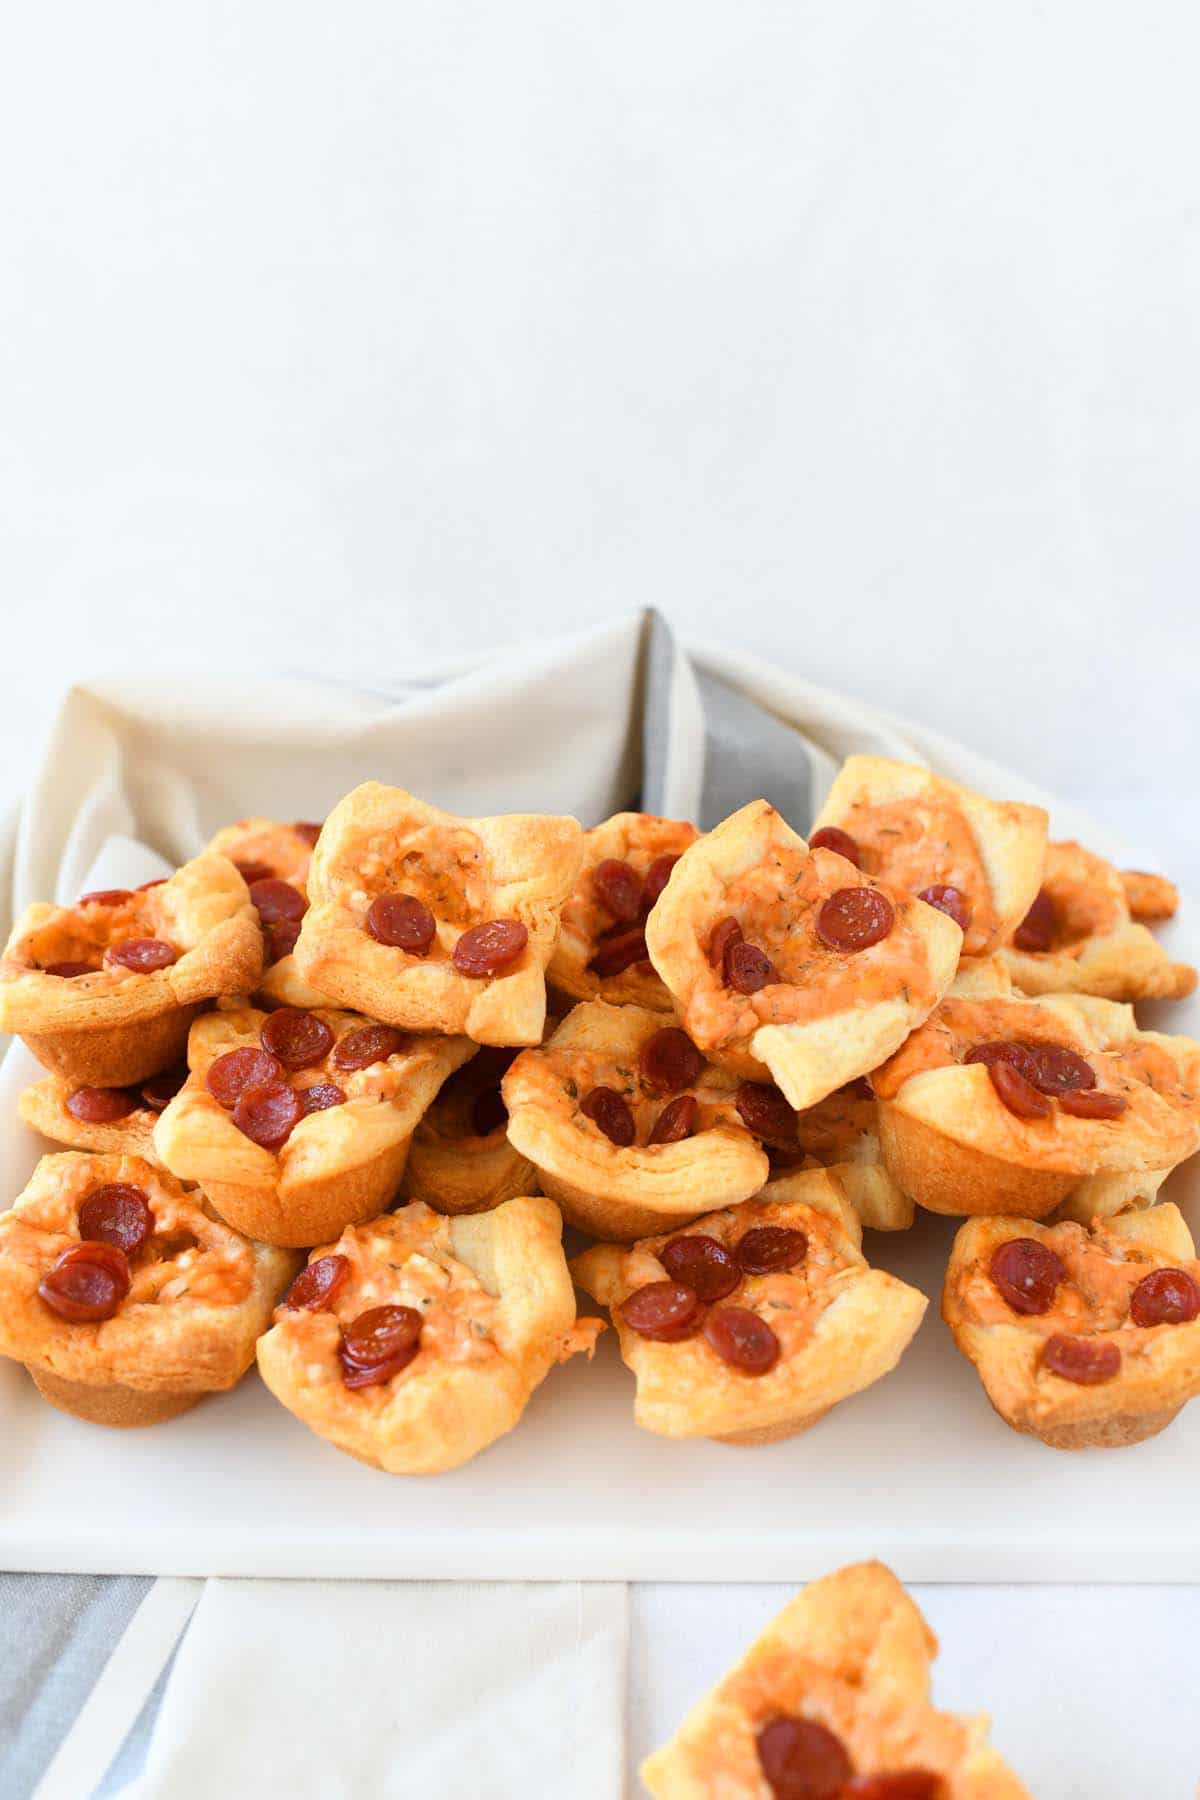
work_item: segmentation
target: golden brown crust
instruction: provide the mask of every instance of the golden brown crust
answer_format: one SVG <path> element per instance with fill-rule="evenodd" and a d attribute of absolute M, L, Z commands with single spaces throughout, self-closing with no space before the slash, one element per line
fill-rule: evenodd
<path fill-rule="evenodd" d="M 1141 871 L 1125 870 L 1119 872 L 1130 914 L 1138 921 L 1164 921 L 1173 917 L 1179 907 L 1179 893 L 1175 884 L 1162 875 Z"/>
<path fill-rule="evenodd" d="M 538 1193 L 537 1173 L 532 1163 L 508 1141 L 506 1115 L 482 1135 L 476 1128 L 476 1105 L 499 1099 L 499 1081 L 512 1058 L 512 1052 L 485 1047 L 445 1083 L 416 1128 L 400 1188 L 403 1198 L 422 1200 L 441 1213 L 457 1215 L 487 1211 L 511 1198 Z"/>
<path fill-rule="evenodd" d="M 16 1108 L 22 1120 L 50 1140 L 76 1150 L 113 1154 L 135 1155 L 157 1163 L 153 1145 L 153 1131 L 159 1113 L 142 1104 L 121 1120 L 99 1123 L 78 1119 L 68 1110 L 67 1102 L 78 1085 L 55 1075 L 48 1075 L 21 1092 Z"/>
<path fill-rule="evenodd" d="M 869 881 L 842 858 L 823 848 L 810 855 L 803 841 L 764 800 L 745 806 L 684 853 L 646 924 L 649 957 L 672 993 L 684 1027 L 711 1060 L 752 1080 L 774 1080 L 794 1107 L 802 1110 L 883 1061 L 935 1005 L 953 978 L 963 937 L 953 920 L 911 896 Z M 895 925 L 882 941 L 854 954 L 829 949 L 816 937 L 815 922 L 822 903 L 838 889 L 867 886 L 883 892 L 895 911 Z M 726 917 L 736 918 L 747 939 L 765 951 L 781 977 L 748 997 L 733 992 L 709 957 L 713 929 Z"/>
<path fill-rule="evenodd" d="M 220 829 L 206 846 L 209 852 L 225 856 L 248 874 L 284 880 L 307 898 L 307 880 L 315 839 L 315 826 L 299 822 L 288 823 L 252 816 Z M 328 1004 L 328 997 L 303 980 L 296 966 L 293 952 L 273 959 L 269 932 L 264 934 L 264 969 L 257 996 L 272 1004 L 308 1009 Z"/>
<path fill-rule="evenodd" d="M 536 1044 L 541 1038 L 546 1010 L 545 973 L 558 932 L 561 909 L 574 884 L 582 853 L 582 831 L 575 819 L 538 814 L 462 819 L 421 802 L 404 791 L 367 781 L 343 799 L 327 819 L 309 871 L 310 904 L 294 954 L 302 978 L 340 1003 L 408 1030 L 462 1034 L 487 1044 Z M 437 921 L 437 938 L 428 955 L 421 958 L 375 940 L 363 927 L 372 898 L 387 892 L 411 893 L 429 907 Z M 450 958 L 455 945 L 467 929 L 498 917 L 524 924 L 529 938 L 517 963 L 494 978 L 476 978 L 458 973 Z"/>
<path fill-rule="evenodd" d="M 642 1762 L 641 1779 L 654 1800 L 759 1800 L 769 1794 L 756 1744 L 757 1735 L 773 1718 L 800 1717 L 831 1730 L 843 1745 L 855 1774 L 865 1777 L 919 1770 L 940 1777 L 945 1800 L 1031 1800 L 1026 1788 L 989 1743 L 987 1716 L 964 1716 L 938 1711 L 931 1703 L 930 1669 L 939 1645 L 920 1612 L 891 1571 L 877 1561 L 846 1567 L 807 1586 L 783 1609 L 724 1678 L 689 1713 L 669 1743 Z"/>
<path fill-rule="evenodd" d="M 164 1422 L 189 1410 L 205 1396 L 199 1393 L 143 1392 L 118 1384 L 99 1385 L 65 1379 L 35 1366 L 28 1371 L 42 1398 L 57 1409 L 89 1422 L 119 1429 L 137 1428 Z"/>
<path fill-rule="evenodd" d="M 884 1163 L 879 1134 L 878 1106 L 866 1080 L 861 1080 L 836 1091 L 798 1117 L 798 1140 L 806 1155 L 801 1167 L 823 1167 L 837 1179 L 865 1228 L 888 1231 L 908 1229 L 914 1221 L 914 1201 L 905 1194 Z M 772 1155 L 773 1174 L 787 1173 L 787 1165 Z"/>

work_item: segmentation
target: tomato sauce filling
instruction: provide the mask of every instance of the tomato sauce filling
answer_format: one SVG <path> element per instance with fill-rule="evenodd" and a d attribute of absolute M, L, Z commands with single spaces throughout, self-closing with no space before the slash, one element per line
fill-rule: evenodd
<path fill-rule="evenodd" d="M 85 895 L 68 912 L 28 935 L 15 949 L 14 955 L 31 968 L 50 971 L 99 972 L 118 978 L 138 971 L 136 963 L 127 968 L 106 960 L 106 952 L 140 941 L 163 946 L 162 954 L 143 958 L 144 972 L 156 966 L 169 966 L 183 951 L 173 939 L 174 923 L 162 898 L 162 883 L 141 890 L 107 890 L 93 898 Z"/>

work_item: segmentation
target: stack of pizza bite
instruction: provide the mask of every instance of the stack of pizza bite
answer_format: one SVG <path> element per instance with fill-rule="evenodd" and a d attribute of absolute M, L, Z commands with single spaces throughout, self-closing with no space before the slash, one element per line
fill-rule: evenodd
<path fill-rule="evenodd" d="M 602 1322 L 576 1316 L 576 1286 L 608 1308 L 635 1382 L 637 1423 L 665 1435 L 758 1444 L 794 1434 L 895 1367 L 921 1323 L 927 1296 L 864 1259 L 863 1229 L 909 1229 L 918 1209 L 962 1217 L 947 1271 L 942 1312 L 1004 1419 L 1056 1446 L 1126 1444 L 1161 1428 L 1200 1387 L 1200 1264 L 1180 1213 L 1155 1197 L 1167 1173 L 1200 1147 L 1200 1044 L 1138 1028 L 1131 1001 L 1190 992 L 1195 972 L 1172 963 L 1146 926 L 1177 904 L 1165 880 L 1119 872 L 1075 844 L 1050 844 L 1040 808 L 988 800 L 917 767 L 856 755 L 843 766 L 807 843 L 765 801 L 753 801 L 713 830 L 628 812 L 585 832 L 574 819 L 536 815 L 460 819 L 374 781 L 354 789 L 321 826 L 243 819 L 167 880 L 28 909 L 0 959 L 0 1027 L 20 1035 L 48 1072 L 21 1096 L 22 1118 L 59 1145 L 0 1219 L 0 1352 L 21 1361 L 50 1402 L 93 1421 L 124 1426 L 161 1420 L 238 1381 L 253 1361 L 282 1405 L 342 1450 L 393 1473 L 458 1466 L 512 1427 L 555 1362 L 592 1349 Z M 563 1221 L 592 1240 L 567 1265 Z"/>

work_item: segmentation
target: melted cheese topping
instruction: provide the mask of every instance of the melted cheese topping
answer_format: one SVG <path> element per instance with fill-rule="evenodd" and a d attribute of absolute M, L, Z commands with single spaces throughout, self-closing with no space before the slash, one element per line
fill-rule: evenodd
<path fill-rule="evenodd" d="M 335 875 L 333 885 L 338 896 L 362 920 L 375 896 L 385 893 L 410 894 L 428 907 L 439 923 L 439 936 L 429 954 L 433 957 L 442 943 L 441 925 L 457 926 L 444 947 L 447 954 L 462 931 L 485 916 L 491 888 L 490 866 L 481 838 L 464 825 L 415 823 L 371 837 L 359 855 L 353 874 Z"/>
<path fill-rule="evenodd" d="M 157 938 L 178 945 L 171 924 L 164 919 L 157 888 L 130 894 L 129 898 L 114 906 L 95 902 L 68 910 L 15 945 L 12 954 L 29 967 L 40 968 L 59 962 L 89 962 L 99 971 L 108 945 L 136 938 Z M 129 978 L 138 972 L 117 966 L 103 969 L 106 977 Z"/>
<path fill-rule="evenodd" d="M 623 1097 L 633 1114 L 636 1130 L 635 1143 L 645 1149 L 657 1148 L 647 1143 L 654 1126 L 667 1104 L 686 1093 L 696 1098 L 699 1107 L 691 1136 L 720 1126 L 746 1131 L 734 1102 L 741 1079 L 705 1063 L 698 1080 L 689 1087 L 665 1093 L 644 1083 L 638 1064 L 640 1045 L 632 1045 L 625 1057 L 577 1046 L 557 1046 L 552 1042 L 539 1050 L 525 1053 L 521 1065 L 520 1104 L 535 1104 L 571 1120 L 576 1129 L 608 1141 L 597 1125 L 581 1111 L 581 1103 L 597 1087 L 611 1088 Z M 656 1022 L 654 1031 L 664 1028 Z"/>
<path fill-rule="evenodd" d="M 1115 931 L 1128 920 L 1128 906 L 1120 876 L 1108 863 L 1072 843 L 1048 844 L 1043 883 L 1054 904 L 1057 920 L 1053 950 L 1078 953 L 1089 938 Z"/>
<path fill-rule="evenodd" d="M 964 940 L 964 955 L 980 954 L 994 938 L 1000 922 L 973 831 L 961 809 L 945 796 L 932 792 L 886 803 L 856 802 L 838 822 L 858 843 L 864 872 L 914 895 L 933 885 L 954 885 L 970 899 L 972 914 Z"/>
<path fill-rule="evenodd" d="M 336 1066 L 334 1055 L 338 1041 L 371 1023 L 358 1017 L 322 1010 L 314 1015 L 323 1019 L 335 1036 L 328 1057 L 297 1071 L 284 1070 L 282 1079 L 298 1091 L 317 1084 L 333 1083 L 341 1089 L 348 1100 L 394 1101 L 404 1093 L 416 1061 L 427 1053 L 418 1041 L 412 1041 L 408 1049 L 360 1070 L 344 1070 Z M 189 1045 L 190 1074 L 188 1085 L 192 1092 L 204 1091 L 207 1072 L 216 1058 L 242 1047 L 261 1049 L 260 1030 L 268 1014 L 254 1014 L 252 1023 L 240 1023 L 246 1015 L 232 1012 L 209 1015 L 201 1028 L 194 1030 Z M 307 1120 L 302 1117 L 293 1132 L 302 1130 Z M 215 1098 L 211 1104 L 222 1111 Z"/>
<path fill-rule="evenodd" d="M 692 824 L 641 814 L 636 825 L 625 834 L 624 843 L 614 846 L 609 833 L 603 831 L 584 833 L 584 863 L 574 890 L 563 907 L 560 932 L 564 938 L 575 940 L 573 947 L 581 958 L 588 957 L 601 933 L 621 927 L 599 900 L 593 882 L 594 870 L 600 862 L 612 858 L 628 863 L 640 875 L 644 877 L 652 862 L 665 855 L 679 856 L 700 836 Z"/>
<path fill-rule="evenodd" d="M 211 849 L 237 863 L 261 863 L 270 869 L 274 877 L 282 880 L 306 894 L 308 874 L 313 846 L 289 824 L 272 823 L 255 829 L 242 830 L 237 826 L 229 827 L 214 839 Z"/>

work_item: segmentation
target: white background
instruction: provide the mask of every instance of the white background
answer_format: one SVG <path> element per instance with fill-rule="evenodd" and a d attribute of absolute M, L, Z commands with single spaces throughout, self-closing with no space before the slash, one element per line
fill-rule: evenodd
<path fill-rule="evenodd" d="M 882 0 L 715 4 L 417 3 L 114 4 L 26 7 L 0 61 L 0 565 L 5 686 L 0 718 L 0 802 L 18 796 L 55 697 L 75 675 L 148 664 L 182 684 L 197 667 L 311 670 L 381 682 L 427 657 L 527 639 L 653 601 L 691 635 L 731 641 L 953 733 L 1085 806 L 1200 893 L 1195 823 L 1200 327 L 1194 10 L 1183 5 Z M 1180 1597 L 1096 1595 L 1069 1614 L 1058 1596 L 967 1597 L 947 1653 L 979 1670 L 965 1703 L 1004 1703 L 1005 1742 L 1041 1747 L 1042 1795 L 1189 1794 L 1198 1758 L 1160 1702 L 1163 1678 L 1196 1641 Z M 643 1749 L 743 1644 L 767 1597 L 711 1593 L 644 1599 L 634 1722 Z M 1154 1779 L 1132 1754 L 1147 1717 L 1161 1715 Z M 1046 1694 L 1060 1696 L 1068 1746 L 1058 1754 Z"/>

